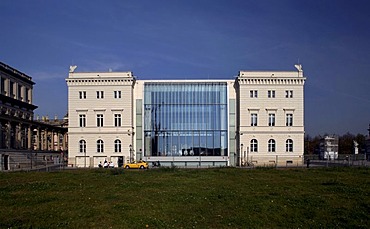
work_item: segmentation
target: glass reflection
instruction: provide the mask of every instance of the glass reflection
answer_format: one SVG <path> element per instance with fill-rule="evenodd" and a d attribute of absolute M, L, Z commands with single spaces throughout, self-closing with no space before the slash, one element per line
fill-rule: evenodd
<path fill-rule="evenodd" d="M 227 156 L 227 88 L 227 84 L 222 82 L 204 82 L 202 83 L 145 83 L 144 90 L 144 134 L 145 156 Z"/>

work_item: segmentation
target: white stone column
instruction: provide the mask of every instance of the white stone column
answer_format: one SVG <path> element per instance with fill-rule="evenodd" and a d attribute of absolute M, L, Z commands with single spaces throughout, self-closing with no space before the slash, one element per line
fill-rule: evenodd
<path fill-rule="evenodd" d="M 27 148 L 28 150 L 32 150 L 33 149 L 32 140 L 33 134 L 32 136 L 32 131 L 31 126 L 28 126 L 27 131 Z"/>
<path fill-rule="evenodd" d="M 30 104 L 34 103 L 33 102 L 33 92 L 32 88 L 29 88 L 28 93 L 28 99 Z"/>
<path fill-rule="evenodd" d="M 6 132 L 6 148 L 9 149 L 11 148 L 11 123 L 9 122 L 7 123 Z"/>
<path fill-rule="evenodd" d="M 10 92 L 9 94 L 10 90 L 10 80 L 9 79 L 5 79 L 4 84 L 5 82 L 4 87 L 6 94 L 4 95 L 10 96 Z"/>
<path fill-rule="evenodd" d="M 56 134 L 57 140 L 57 147 L 56 145 L 57 149 L 55 150 L 59 151 L 60 149 L 60 138 L 61 134 L 59 132 Z"/>
<path fill-rule="evenodd" d="M 54 142 L 55 144 L 55 138 L 54 140 L 55 136 L 55 135 L 54 131 L 52 131 L 50 132 L 51 148 L 50 146 L 51 149 L 50 150 L 54 151 L 55 149 Z"/>

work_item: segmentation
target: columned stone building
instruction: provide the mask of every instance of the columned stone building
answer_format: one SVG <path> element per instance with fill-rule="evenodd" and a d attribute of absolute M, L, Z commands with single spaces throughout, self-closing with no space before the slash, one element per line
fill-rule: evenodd
<path fill-rule="evenodd" d="M 304 86 L 305 78 L 301 66 L 297 65 L 297 71 L 240 71 L 237 79 L 213 80 L 137 80 L 131 72 L 74 72 L 75 68 L 72 68 L 66 81 L 68 86 L 69 122 L 69 162 L 78 167 L 96 167 L 100 161 L 112 161 L 117 165 L 142 159 L 152 162 L 160 161 L 164 166 L 195 167 L 234 166 L 295 166 L 303 164 L 304 124 Z"/>
<path fill-rule="evenodd" d="M 0 85 L 1 89 L 0 100 L 1 111 L 0 130 L 0 148 L 26 149 L 31 148 L 32 134 L 33 111 L 38 107 L 32 104 L 32 92 L 34 83 L 30 77 L 3 63 L 0 63 L 1 84 Z"/>
<path fill-rule="evenodd" d="M 61 151 L 53 149 L 50 145 L 53 139 L 49 136 L 59 135 L 66 136 L 67 132 L 67 128 L 63 127 L 54 126 L 39 122 L 33 120 L 34 110 L 38 107 L 33 104 L 33 87 L 34 83 L 31 77 L 1 62 L 0 63 L 0 151 L 0 170 L 23 169 L 31 167 L 36 167 L 38 163 L 37 158 L 48 152 L 48 156 L 53 155 L 51 151 Z M 67 138 L 61 137 L 61 142 Z M 39 156 L 34 155 L 40 152 Z M 46 163 L 42 162 L 43 166 Z"/>

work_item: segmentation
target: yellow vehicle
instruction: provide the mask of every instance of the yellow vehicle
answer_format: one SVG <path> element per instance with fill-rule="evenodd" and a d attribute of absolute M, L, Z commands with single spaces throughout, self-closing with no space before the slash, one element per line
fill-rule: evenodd
<path fill-rule="evenodd" d="M 149 167 L 147 162 L 143 161 L 139 161 L 139 162 L 128 163 L 124 164 L 124 166 L 123 167 L 127 169 L 147 169 Z"/>

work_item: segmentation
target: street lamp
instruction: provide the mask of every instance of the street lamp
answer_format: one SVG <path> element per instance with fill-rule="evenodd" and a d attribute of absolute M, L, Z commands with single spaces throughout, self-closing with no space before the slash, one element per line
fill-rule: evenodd
<path fill-rule="evenodd" d="M 131 144 L 129 145 L 130 159 L 130 163 L 132 163 L 132 158 L 133 148 Z"/>
<path fill-rule="evenodd" d="M 247 161 L 246 162 L 249 167 L 249 147 L 247 147 Z"/>
<path fill-rule="evenodd" d="M 86 168 L 86 148 L 84 151 L 84 168 Z"/>
<path fill-rule="evenodd" d="M 242 162 L 243 150 L 243 146 L 244 146 L 242 142 L 241 147 L 241 148 L 239 152 L 239 166 L 242 166 Z"/>

